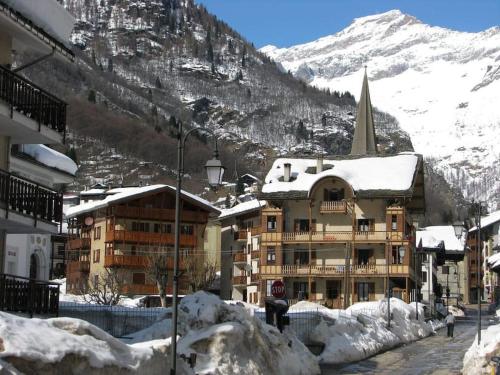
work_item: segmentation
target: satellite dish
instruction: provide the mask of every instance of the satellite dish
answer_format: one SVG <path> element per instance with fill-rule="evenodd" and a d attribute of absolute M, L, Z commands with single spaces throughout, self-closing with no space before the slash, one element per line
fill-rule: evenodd
<path fill-rule="evenodd" d="M 89 217 L 91 216 L 87 217 L 84 220 L 85 225 L 89 226 L 93 224 L 94 222 L 94 221 L 93 217 Z"/>

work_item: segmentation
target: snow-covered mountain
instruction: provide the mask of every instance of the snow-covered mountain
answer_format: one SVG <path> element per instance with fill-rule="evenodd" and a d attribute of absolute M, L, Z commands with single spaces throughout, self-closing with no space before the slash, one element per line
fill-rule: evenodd
<path fill-rule="evenodd" d="M 344 30 L 309 43 L 286 48 L 267 46 L 261 50 L 297 77 L 316 87 L 359 94 L 364 66 L 368 69 L 372 102 L 378 108 L 396 117 L 401 127 L 409 133 L 416 151 L 424 154 L 444 175 L 451 183 L 460 188 L 466 197 L 487 199 L 500 206 L 500 148 L 497 143 L 500 133 L 500 26 L 477 33 L 460 32 L 427 25 L 412 16 L 394 10 L 388 12 L 356 19 Z"/>

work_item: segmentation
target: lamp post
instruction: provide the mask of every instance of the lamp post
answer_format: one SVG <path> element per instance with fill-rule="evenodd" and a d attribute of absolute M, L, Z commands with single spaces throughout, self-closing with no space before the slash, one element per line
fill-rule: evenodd
<path fill-rule="evenodd" d="M 217 140 L 213 132 L 208 129 L 201 127 L 191 128 L 184 136 L 183 132 L 182 121 L 179 124 L 177 162 L 178 160 L 177 176 L 177 182 L 175 204 L 175 225 L 174 260 L 173 287 L 172 325 L 171 330 L 171 362 L 170 375 L 176 375 L 177 322 L 178 318 L 178 292 L 179 270 L 180 220 L 180 202 L 182 179 L 184 172 L 184 150 L 186 141 L 191 134 L 196 131 L 208 133 L 214 138 L 214 151 L 213 158 L 207 161 L 205 167 L 207 174 L 209 185 L 216 187 L 222 183 L 223 174 L 225 169 L 218 158 L 218 149 Z"/>
<path fill-rule="evenodd" d="M 477 284 L 477 294 L 478 316 L 477 314 L 478 345 L 480 344 L 481 338 L 481 284 L 480 280 L 481 272 L 481 220 L 482 206 L 481 202 L 472 203 L 475 210 L 475 215 L 477 231 L 476 245 L 477 257 L 476 256 L 477 272 L 476 276 Z"/>

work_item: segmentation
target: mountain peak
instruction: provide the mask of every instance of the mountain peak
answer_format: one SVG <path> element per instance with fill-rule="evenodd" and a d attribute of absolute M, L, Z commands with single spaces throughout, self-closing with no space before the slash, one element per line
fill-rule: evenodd
<path fill-rule="evenodd" d="M 402 26 L 408 24 L 421 24 L 422 22 L 413 16 L 404 13 L 397 9 L 395 9 L 386 12 L 367 16 L 358 18 L 355 18 L 351 26 L 356 26 L 363 25 L 371 23 L 380 24 L 397 24 L 398 26 Z"/>

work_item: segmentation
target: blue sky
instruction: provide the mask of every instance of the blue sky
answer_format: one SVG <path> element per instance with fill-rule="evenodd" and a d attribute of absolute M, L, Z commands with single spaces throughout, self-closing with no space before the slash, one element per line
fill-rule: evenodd
<path fill-rule="evenodd" d="M 198 3 L 204 4 L 209 11 L 230 25 L 258 48 L 268 44 L 272 44 L 282 47 L 308 42 L 323 36 L 335 33 L 350 24 L 353 18 L 384 12 L 393 9 L 398 9 L 405 13 L 410 14 L 428 24 L 463 31 L 477 32 L 500 24 L 500 0 L 344 0 L 194 0 Z"/>

